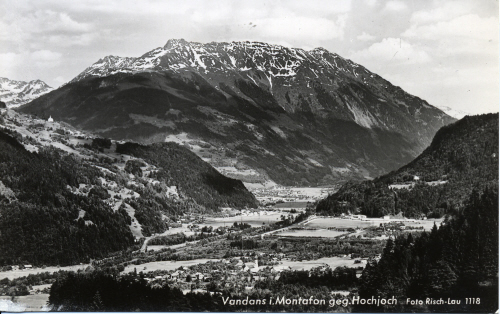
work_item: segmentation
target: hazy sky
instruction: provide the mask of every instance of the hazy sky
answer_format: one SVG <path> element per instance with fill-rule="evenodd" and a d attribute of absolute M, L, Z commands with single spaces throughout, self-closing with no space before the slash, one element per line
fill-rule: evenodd
<path fill-rule="evenodd" d="M 497 0 L 366 0 L 246 1 L 238 0 L 228 1 L 100 0 L 0 0 L 0 76 L 18 80 L 42 79 L 54 88 L 72 79 L 87 67 L 106 55 L 139 56 L 157 47 L 163 46 L 169 38 L 179 38 L 199 42 L 253 40 L 309 49 L 321 47 L 361 64 L 409 92 L 426 100 L 433 105 L 450 107 L 472 113 L 499 112 L 499 5 Z"/>

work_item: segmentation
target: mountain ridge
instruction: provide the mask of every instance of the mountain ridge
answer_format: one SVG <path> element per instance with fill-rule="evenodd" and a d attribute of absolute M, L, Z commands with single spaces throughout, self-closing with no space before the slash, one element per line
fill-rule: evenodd
<path fill-rule="evenodd" d="M 457 122 L 443 127 L 438 131 L 429 147 L 411 162 L 396 170 L 372 180 L 359 183 L 349 183 L 342 186 L 340 190 L 319 202 L 317 208 L 318 213 L 337 215 L 344 213 L 360 213 L 371 216 L 395 215 L 401 213 L 407 217 L 420 218 L 424 216 L 431 218 L 459 212 L 470 195 L 474 191 L 482 191 L 490 185 L 498 184 L 498 133 L 499 121 L 498 114 L 485 114 L 474 116 L 467 116 Z"/>
<path fill-rule="evenodd" d="M 10 108 L 15 108 L 27 103 L 53 90 L 53 88 L 49 86 L 44 82 L 40 80 L 32 80 L 28 82 L 11 80 L 7 78 L 0 77 L 0 101 L 2 101 Z"/>
<path fill-rule="evenodd" d="M 352 178 L 359 179 L 378 176 L 409 161 L 425 148 L 438 128 L 455 120 L 418 97 L 411 95 L 363 67 L 322 48 L 316 48 L 310 51 L 255 42 L 210 43 L 206 44 L 188 42 L 184 40 L 170 40 L 162 47 L 156 48 L 136 58 L 104 57 L 86 69 L 65 86 L 22 107 L 21 111 L 42 116 L 49 115 L 105 137 L 148 143 L 180 139 L 196 153 L 219 169 L 233 167 L 243 169 L 226 174 L 239 179 L 262 182 L 271 180 L 284 185 L 307 185 L 330 184 Z M 253 172 L 251 176 L 242 175 L 247 170 Z"/>

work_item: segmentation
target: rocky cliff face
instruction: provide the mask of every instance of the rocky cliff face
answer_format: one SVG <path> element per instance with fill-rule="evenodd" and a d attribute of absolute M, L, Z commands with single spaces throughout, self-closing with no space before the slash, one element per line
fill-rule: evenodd
<path fill-rule="evenodd" d="M 200 156 L 228 175 L 250 182 L 274 181 L 282 184 L 299 185 L 331 184 L 348 179 L 359 179 L 376 176 L 398 167 L 411 160 L 427 146 L 438 128 L 455 120 L 418 97 L 411 95 L 358 64 L 318 47 L 310 51 L 254 42 L 211 43 L 203 44 L 170 39 L 165 46 L 153 50 L 137 58 L 105 57 L 88 68 L 65 86 L 24 106 L 22 111 L 44 116 L 49 115 L 107 137 L 145 142 L 172 141 L 183 142 Z"/>

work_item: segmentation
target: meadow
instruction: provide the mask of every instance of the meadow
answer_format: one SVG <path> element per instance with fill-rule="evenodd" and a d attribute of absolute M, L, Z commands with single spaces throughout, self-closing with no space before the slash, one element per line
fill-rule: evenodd
<path fill-rule="evenodd" d="M 372 226 L 378 226 L 381 221 L 376 222 L 372 221 L 365 221 L 348 219 L 332 218 L 317 218 L 310 221 L 305 224 L 308 228 L 316 228 L 320 229 L 335 228 L 364 228 Z"/>
<path fill-rule="evenodd" d="M 324 229 L 301 229 L 297 230 L 287 230 L 283 232 L 279 232 L 274 234 L 274 235 L 282 237 L 313 237 L 334 238 L 340 236 L 346 233 L 346 232 L 332 230 Z"/>

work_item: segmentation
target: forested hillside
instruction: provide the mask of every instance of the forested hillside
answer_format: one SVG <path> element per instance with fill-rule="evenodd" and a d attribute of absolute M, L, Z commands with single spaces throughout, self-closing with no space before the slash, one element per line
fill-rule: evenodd
<path fill-rule="evenodd" d="M 456 306 L 447 305 L 424 305 L 418 310 L 413 306 L 395 308 L 391 309 L 398 312 L 418 311 L 449 312 L 493 312 L 498 309 L 498 184 L 494 184 L 480 193 L 474 190 L 463 213 L 448 221 L 439 228 L 435 227 L 430 233 L 423 233 L 415 239 L 412 235 L 397 237 L 395 241 L 389 240 L 380 261 L 369 263 L 362 274 L 359 292 L 361 297 L 369 298 L 374 295 L 384 297 L 395 297 L 406 301 L 406 297 L 422 299 L 431 298 L 435 300 L 444 299 L 461 300 L 461 304 Z M 469 301 L 467 305 L 466 298 L 472 298 L 475 302 Z"/>
<path fill-rule="evenodd" d="M 256 207 L 256 199 L 245 187 L 241 181 L 229 178 L 222 175 L 194 154 L 174 143 L 160 143 L 147 146 L 133 143 L 117 144 L 116 151 L 121 154 L 125 154 L 140 158 L 157 167 L 159 169 L 150 175 L 150 177 L 164 182 L 168 185 L 176 185 L 181 193 L 192 199 L 198 204 L 213 210 L 219 207 L 241 207 L 245 206 L 252 207 Z"/>
<path fill-rule="evenodd" d="M 9 111 L 3 111 L 0 116 L 0 207 L 0 265 L 26 264 L 41 265 L 66 265 L 104 257 L 113 252 L 131 248 L 134 243 L 143 237 L 166 231 L 169 224 L 186 214 L 193 215 L 216 211 L 221 207 L 243 208 L 256 206 L 257 201 L 239 180 L 228 179 L 187 149 L 175 143 L 170 143 L 145 146 L 127 143 L 121 144 L 82 133 L 65 124 L 35 119 Z"/>
<path fill-rule="evenodd" d="M 498 131 L 499 127 L 498 114 L 488 114 L 477 116 L 468 116 L 459 121 L 440 129 L 435 136 L 431 144 L 421 155 L 404 167 L 371 181 L 346 184 L 336 193 L 318 203 L 317 212 L 322 214 L 337 215 L 341 213 L 356 212 L 375 217 L 386 215 L 402 213 L 405 217 L 439 217 L 447 213 L 453 213 L 460 209 L 468 198 L 473 189 L 481 190 L 492 182 L 498 182 Z"/>
<path fill-rule="evenodd" d="M 0 130 L 0 176 L 1 180 L 0 207 L 0 265 L 31 263 L 36 265 L 51 264 L 69 264 L 87 260 L 92 257 L 101 257 L 111 252 L 125 249 L 135 242 L 124 217 L 118 212 L 114 212 L 95 194 L 91 193 L 87 196 L 71 193 L 67 186 L 76 186 L 80 183 L 98 184 L 99 170 L 76 160 L 73 156 L 64 154 L 55 148 L 48 148 L 32 154 L 23 147 L 13 135 Z M 83 217 L 78 216 L 80 211 L 85 211 Z"/>

